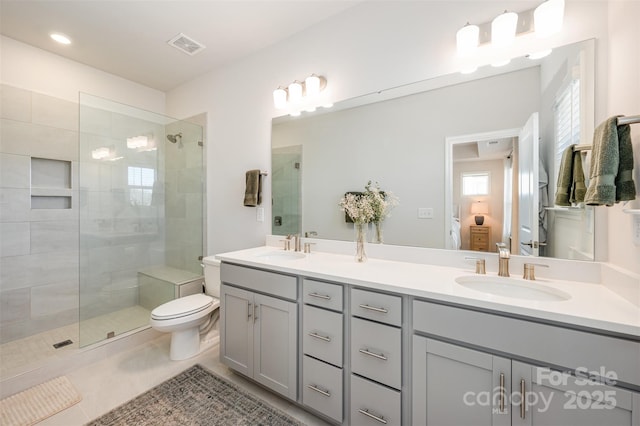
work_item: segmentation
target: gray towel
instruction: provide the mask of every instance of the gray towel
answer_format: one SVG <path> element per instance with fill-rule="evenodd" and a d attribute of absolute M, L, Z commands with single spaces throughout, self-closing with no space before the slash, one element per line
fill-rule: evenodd
<path fill-rule="evenodd" d="M 261 204 L 261 171 L 258 169 L 254 170 L 250 170 L 246 172 L 246 187 L 244 199 L 244 206 L 254 207 Z"/>
<path fill-rule="evenodd" d="M 616 202 L 634 200 L 636 197 L 636 188 L 633 179 L 633 174 L 634 160 L 632 144 L 629 125 L 623 125 L 617 127 L 619 143 L 619 164 L 618 173 L 615 180 L 616 190 Z"/>
<path fill-rule="evenodd" d="M 557 183 L 555 201 L 555 205 L 562 206 L 570 206 L 570 193 L 572 188 L 573 176 L 573 149 L 575 145 L 571 145 L 563 151 Z"/>
<path fill-rule="evenodd" d="M 570 198 L 570 203 L 580 203 L 584 202 L 586 190 L 584 174 L 582 163 L 582 156 L 580 151 L 575 151 L 577 152 L 573 152 L 573 171 L 572 186 Z"/>
<path fill-rule="evenodd" d="M 635 187 L 632 176 L 633 162 L 633 155 L 631 143 L 629 125 L 617 126 L 617 115 L 607 119 L 596 128 L 594 135 L 590 173 L 590 181 L 585 197 L 585 203 L 589 205 L 604 205 L 611 206 L 617 202 L 635 199 Z"/>

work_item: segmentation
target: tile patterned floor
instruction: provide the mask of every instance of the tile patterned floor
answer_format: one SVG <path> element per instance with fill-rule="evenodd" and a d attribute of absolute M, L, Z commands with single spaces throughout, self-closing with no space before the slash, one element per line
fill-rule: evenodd
<path fill-rule="evenodd" d="M 284 399 L 258 386 L 236 374 L 220 363 L 218 358 L 219 348 L 217 342 L 197 356 L 183 361 L 172 361 L 168 358 L 170 338 L 167 334 L 156 339 L 98 362 L 76 370 L 66 375 L 81 393 L 83 400 L 79 403 L 39 424 L 46 426 L 70 426 L 81 425 L 105 413 L 197 363 L 237 384 L 248 391 L 310 426 L 319 426 L 328 424 Z"/>
<path fill-rule="evenodd" d="M 78 341 L 82 341 L 84 346 L 104 339 L 109 331 L 113 331 L 119 335 L 132 329 L 148 325 L 150 311 L 139 306 L 135 306 L 84 321 L 80 328 L 77 323 L 33 335 L 25 338 L 5 343 L 0 346 L 0 380 L 20 374 L 26 371 L 30 371 L 42 366 L 53 359 L 64 357 L 79 349 Z M 68 339 L 72 340 L 73 344 L 57 349 L 53 348 L 53 344 Z"/>

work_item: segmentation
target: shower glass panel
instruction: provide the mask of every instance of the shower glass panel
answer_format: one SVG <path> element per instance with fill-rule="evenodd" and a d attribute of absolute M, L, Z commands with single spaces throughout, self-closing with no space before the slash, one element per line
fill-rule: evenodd
<path fill-rule="evenodd" d="M 180 284 L 191 283 L 203 277 L 199 258 L 203 253 L 203 130 L 200 126 L 90 95 L 80 93 L 79 177 L 80 285 L 80 346 L 86 346 L 148 325 L 150 312 L 153 308 L 180 295 Z"/>
<path fill-rule="evenodd" d="M 302 145 L 272 149 L 272 178 L 273 194 L 272 203 L 272 234 L 277 235 L 302 234 L 302 226 L 301 222 L 302 216 L 301 212 L 302 196 L 301 192 L 302 180 L 301 170 L 302 158 Z M 308 232 L 311 230 L 304 230 Z"/>

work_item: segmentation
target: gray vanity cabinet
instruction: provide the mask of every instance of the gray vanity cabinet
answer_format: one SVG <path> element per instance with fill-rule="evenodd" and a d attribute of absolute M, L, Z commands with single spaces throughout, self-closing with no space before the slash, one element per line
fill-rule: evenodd
<path fill-rule="evenodd" d="M 511 360 L 420 336 L 413 336 L 413 368 L 412 372 L 413 382 L 413 425 L 485 426 L 496 425 L 506 426 L 511 424 L 509 401 L 511 376 Z"/>
<path fill-rule="evenodd" d="M 297 399 L 297 303 L 283 298 L 297 294 L 295 277 L 244 268 L 223 263 L 221 269 L 221 312 L 220 325 L 221 329 L 220 356 L 222 363 L 267 387 L 293 400 Z M 275 297 L 235 286 L 254 288 L 274 288 Z"/>
<path fill-rule="evenodd" d="M 512 425 L 518 426 L 556 425 L 577 426 L 640 426 L 640 394 L 606 384 L 609 379 L 604 379 L 599 383 L 587 382 L 585 378 L 537 367 L 526 363 L 512 361 L 512 387 L 514 394 L 512 410 Z M 519 398 L 523 393 L 527 398 Z"/>

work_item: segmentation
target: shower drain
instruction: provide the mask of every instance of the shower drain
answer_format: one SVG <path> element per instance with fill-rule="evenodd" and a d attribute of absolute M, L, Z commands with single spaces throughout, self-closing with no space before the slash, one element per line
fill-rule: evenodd
<path fill-rule="evenodd" d="M 53 347 L 56 349 L 69 345 L 73 343 L 72 340 L 68 339 L 67 340 L 53 344 Z"/>

